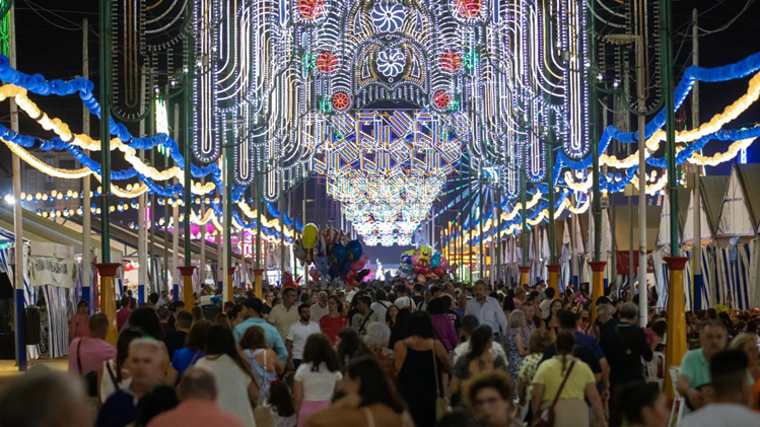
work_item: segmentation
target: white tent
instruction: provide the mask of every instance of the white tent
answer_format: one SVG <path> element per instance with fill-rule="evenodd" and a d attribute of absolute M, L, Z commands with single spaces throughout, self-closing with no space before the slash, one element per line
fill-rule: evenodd
<path fill-rule="evenodd" d="M 735 308 L 744 309 L 758 305 L 760 297 L 758 290 L 758 255 L 760 255 L 760 242 L 757 237 L 758 219 L 760 212 L 760 189 L 757 183 L 760 182 L 760 164 L 744 165 L 734 164 L 717 219 L 717 227 L 713 234 L 714 245 L 711 249 L 716 265 L 716 280 L 711 284 L 712 302 L 727 305 L 731 303 Z"/>

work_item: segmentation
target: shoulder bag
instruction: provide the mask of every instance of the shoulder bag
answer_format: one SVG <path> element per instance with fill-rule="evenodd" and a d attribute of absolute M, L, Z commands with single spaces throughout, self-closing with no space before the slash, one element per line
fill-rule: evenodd
<path fill-rule="evenodd" d="M 449 404 L 448 400 L 444 397 L 442 395 L 440 391 L 439 379 L 439 375 L 437 367 L 437 357 L 435 349 L 435 340 L 430 340 L 432 341 L 432 345 L 431 349 L 433 357 L 434 374 L 436 385 L 436 398 L 435 402 L 436 420 L 440 420 L 444 415 L 447 411 Z"/>
<path fill-rule="evenodd" d="M 533 427 L 553 427 L 555 416 L 555 407 L 558 401 L 568 379 L 575 364 L 575 359 L 571 364 L 557 392 L 557 394 L 551 404 L 543 414 L 533 423 Z"/>

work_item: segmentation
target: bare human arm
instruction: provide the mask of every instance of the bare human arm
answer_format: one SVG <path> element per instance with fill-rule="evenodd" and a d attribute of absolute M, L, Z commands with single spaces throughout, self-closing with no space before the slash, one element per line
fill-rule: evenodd
<path fill-rule="evenodd" d="M 257 403 L 260 395 L 260 390 L 259 386 L 255 380 L 251 379 L 251 381 L 248 386 L 247 390 L 249 401 L 253 403 Z"/>
<path fill-rule="evenodd" d="M 304 396 L 303 382 L 299 380 L 295 380 L 293 390 L 293 398 L 295 412 L 297 415 L 300 411 Z"/>
<path fill-rule="evenodd" d="M 276 353 L 275 351 L 271 349 L 267 349 L 268 355 L 273 362 L 274 368 L 278 375 L 280 375 L 284 372 L 285 368 L 285 364 L 278 358 Z"/>
<path fill-rule="evenodd" d="M 531 410 L 533 414 L 533 419 L 536 420 L 540 418 L 539 412 L 545 390 L 545 385 L 540 383 L 534 383 L 533 386 L 531 398 Z"/>
<path fill-rule="evenodd" d="M 448 373 L 452 373 L 452 368 L 449 360 L 448 353 L 444 345 L 438 340 L 434 340 L 434 351 L 437 357 L 439 363 L 441 364 L 443 372 Z"/>
<path fill-rule="evenodd" d="M 397 371 L 400 371 L 402 367 L 406 357 L 407 351 L 406 347 L 403 341 L 398 341 L 394 346 L 394 355 L 395 359 L 394 363 Z"/>
<path fill-rule="evenodd" d="M 519 333 L 515 333 L 514 336 L 515 336 L 515 340 L 518 353 L 521 357 L 526 357 L 529 353 L 523 342 L 522 335 Z"/>
<path fill-rule="evenodd" d="M 594 422 L 596 427 L 607 427 L 607 424 L 605 420 L 605 414 L 603 405 L 600 397 L 596 388 L 596 383 L 592 382 L 587 384 L 585 388 L 585 394 L 590 403 L 592 408 L 594 412 Z"/>

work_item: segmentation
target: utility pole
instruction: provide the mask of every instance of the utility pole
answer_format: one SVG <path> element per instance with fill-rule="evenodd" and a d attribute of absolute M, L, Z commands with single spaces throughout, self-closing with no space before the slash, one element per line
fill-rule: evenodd
<path fill-rule="evenodd" d="M 89 175 L 83 178 L 82 196 L 83 200 L 82 251 L 83 291 L 84 296 L 90 304 L 90 313 L 93 313 L 94 309 L 91 284 L 92 280 L 91 227 L 91 176 Z M 89 56 L 88 33 L 89 27 L 87 18 L 83 18 L 83 77 L 89 80 Z M 86 106 L 83 106 L 83 134 L 89 136 L 91 132 L 90 113 Z M 89 150 L 84 150 L 84 154 L 89 157 Z"/>
<path fill-rule="evenodd" d="M 190 222 L 192 203 L 192 177 L 191 170 L 192 166 L 191 155 L 191 146 L 194 134 L 193 124 L 194 100 L 194 81 L 195 63 L 192 27 L 188 27 L 188 41 L 185 45 L 187 50 L 186 55 L 188 74 L 187 72 L 184 99 L 184 160 L 184 205 L 185 205 L 184 228 L 185 267 L 192 266 Z M 193 19 L 193 12 L 194 8 L 188 5 L 185 9 L 186 18 L 186 22 L 191 22 Z M 224 227 L 229 227 L 226 223 Z"/>
<path fill-rule="evenodd" d="M 527 264 L 529 247 L 529 240 L 527 222 L 527 189 L 525 167 L 525 160 L 524 156 L 521 156 L 520 163 L 520 171 L 519 182 L 520 186 L 521 220 L 521 233 L 520 237 L 521 241 L 521 264 L 524 268 Z M 521 146 L 519 148 L 523 154 L 525 149 Z"/>
<path fill-rule="evenodd" d="M 24 270 L 23 214 L 21 196 L 21 169 L 20 158 L 13 153 L 12 158 L 12 182 L 14 197 L 14 255 L 13 282 L 15 290 L 14 295 L 14 323 L 16 351 L 16 361 L 19 371 L 26 371 L 27 367 L 26 336 L 25 311 Z M 16 39 L 15 6 L 11 5 L 9 21 L 10 25 L 10 66 L 16 69 Z M 18 108 L 14 97 L 10 97 L 11 128 L 15 132 L 19 132 Z"/>
<path fill-rule="evenodd" d="M 695 309 L 701 309 L 702 305 L 702 294 L 701 290 L 704 285 L 701 268 L 701 204 L 700 165 L 694 165 L 693 170 L 692 206 L 693 212 L 692 264 L 692 271 L 694 276 L 692 294 L 696 302 Z M 696 129 L 700 126 L 699 113 L 699 81 L 695 79 L 692 89 L 692 129 Z M 692 16 L 693 66 L 699 66 L 699 61 L 698 29 L 697 25 L 698 13 L 695 7 Z"/>
<path fill-rule="evenodd" d="M 143 225 L 145 221 L 146 198 L 146 194 L 144 193 L 138 196 L 138 296 L 138 304 L 147 301 L 148 290 L 146 286 L 148 282 L 146 255 L 147 247 L 146 237 L 147 239 L 146 229 Z M 142 73 L 140 91 L 140 106 L 145 105 L 146 66 L 141 69 Z M 145 117 L 139 123 L 139 136 L 142 138 L 146 136 L 145 131 Z M 139 149 L 139 159 L 144 162 L 145 156 L 144 149 Z"/>
<path fill-rule="evenodd" d="M 647 258 L 646 211 L 647 207 L 646 192 L 647 179 L 646 170 L 646 118 L 645 114 L 646 108 L 646 90 L 644 54 L 644 34 L 639 34 L 636 41 L 637 92 L 639 113 L 638 118 L 639 183 L 639 195 L 638 199 L 639 211 L 639 267 L 638 271 L 639 279 L 638 285 L 639 293 L 639 322 L 641 327 L 645 327 L 647 320 Z M 667 68 L 671 67 L 672 62 L 668 62 Z M 665 91 L 669 90 L 666 86 Z"/>

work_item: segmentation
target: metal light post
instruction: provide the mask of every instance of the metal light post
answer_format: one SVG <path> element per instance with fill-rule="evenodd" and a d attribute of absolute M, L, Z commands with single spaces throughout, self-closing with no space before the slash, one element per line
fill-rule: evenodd
<path fill-rule="evenodd" d="M 101 184 L 102 188 L 101 199 L 101 237 L 102 241 L 100 263 L 110 263 L 110 219 L 109 221 L 111 156 L 110 149 L 110 126 L 111 84 L 110 80 L 112 72 L 111 59 L 111 0 L 101 0 L 99 13 L 100 29 L 100 73 L 99 77 L 100 89 L 100 128 L 101 150 Z"/>
<path fill-rule="evenodd" d="M 639 212 L 638 216 L 639 224 L 639 267 L 638 271 L 639 279 L 639 322 L 641 327 L 646 326 L 647 318 L 647 293 L 646 289 L 647 273 L 646 199 L 646 135 L 645 131 L 646 123 L 646 94 L 643 36 L 639 35 L 616 34 L 607 36 L 608 40 L 614 43 L 621 44 L 636 43 L 636 72 L 638 107 L 638 143 L 639 165 L 639 197 L 638 202 Z M 632 240 L 629 246 L 629 256 L 632 256 Z"/>

